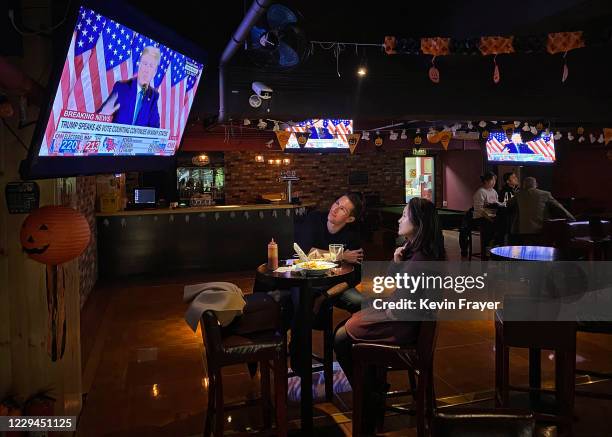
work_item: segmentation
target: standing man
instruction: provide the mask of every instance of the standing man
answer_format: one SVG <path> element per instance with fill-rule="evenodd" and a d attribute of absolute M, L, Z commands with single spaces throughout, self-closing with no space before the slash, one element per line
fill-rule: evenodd
<path fill-rule="evenodd" d="M 143 49 L 139 62 L 137 76 L 127 80 L 115 82 L 111 93 L 98 111 L 98 113 L 113 116 L 113 123 L 160 128 L 160 119 L 158 107 L 159 92 L 154 89 L 151 83 L 156 74 L 160 62 L 161 54 L 159 48 L 152 46 L 148 46 Z"/>
<path fill-rule="evenodd" d="M 499 193 L 499 199 L 502 203 L 508 201 L 520 192 L 519 184 L 519 180 L 517 176 L 514 172 L 508 172 L 503 175 L 504 184 Z"/>
<path fill-rule="evenodd" d="M 514 230 L 522 240 L 527 241 L 533 240 L 537 241 L 542 230 L 545 219 L 555 215 L 559 215 L 573 221 L 576 218 L 568 211 L 552 196 L 550 192 L 538 189 L 535 177 L 526 177 L 523 182 L 523 190 L 516 196 L 509 201 L 509 206 L 518 208 L 518 221 L 515 223 Z"/>

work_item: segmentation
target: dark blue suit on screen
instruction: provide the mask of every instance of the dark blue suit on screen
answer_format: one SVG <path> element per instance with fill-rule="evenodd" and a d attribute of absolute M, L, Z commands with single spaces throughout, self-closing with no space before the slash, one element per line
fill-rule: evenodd
<path fill-rule="evenodd" d="M 116 104 L 120 105 L 118 110 L 113 115 L 113 122 L 122 124 L 160 128 L 160 119 L 158 107 L 159 92 L 149 85 L 143 95 L 141 106 L 134 120 L 134 116 L 139 88 L 136 77 L 125 81 L 119 81 L 114 84 L 113 89 L 107 100 L 116 94 L 117 96 Z"/>
<path fill-rule="evenodd" d="M 505 145 L 504 150 L 505 152 L 506 150 L 511 154 L 534 154 L 534 151 L 530 149 L 528 145 L 524 143 L 517 144 L 513 143 L 509 143 Z"/>

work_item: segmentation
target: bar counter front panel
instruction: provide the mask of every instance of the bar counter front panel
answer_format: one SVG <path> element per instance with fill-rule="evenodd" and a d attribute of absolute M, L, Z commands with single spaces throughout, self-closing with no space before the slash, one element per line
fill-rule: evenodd
<path fill-rule="evenodd" d="M 267 260 L 267 246 L 272 238 L 278 243 L 279 259 L 292 257 L 295 223 L 303 219 L 310 205 L 234 205 L 213 207 L 127 211 L 97 215 L 99 273 L 101 277 L 118 277 L 141 274 L 161 274 L 183 270 L 198 270 L 216 272 L 225 271 L 254 270 Z"/>

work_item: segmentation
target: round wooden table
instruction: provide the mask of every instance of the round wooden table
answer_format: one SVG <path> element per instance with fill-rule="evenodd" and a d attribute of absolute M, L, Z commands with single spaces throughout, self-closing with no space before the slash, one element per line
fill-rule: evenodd
<path fill-rule="evenodd" d="M 307 369 L 311 367 L 312 345 L 312 322 L 313 288 L 320 288 L 328 289 L 337 284 L 351 281 L 354 270 L 353 265 L 343 264 L 339 267 L 322 276 L 307 276 L 297 272 L 277 273 L 268 269 L 266 264 L 262 264 L 256 270 L 256 283 L 263 283 L 270 287 L 285 289 L 299 286 L 299 303 L 296 312 L 297 319 L 296 332 L 292 332 L 292 341 L 297 341 L 301 351 L 308 351 L 299 355 L 298 369 Z M 312 372 L 302 370 L 301 381 L 301 425 L 302 431 L 310 433 L 313 427 Z"/>
<path fill-rule="evenodd" d="M 545 246 L 503 246 L 499 247 L 495 247 L 490 250 L 492 260 L 530 261 L 557 261 L 562 260 L 561 253 L 557 248 Z"/>

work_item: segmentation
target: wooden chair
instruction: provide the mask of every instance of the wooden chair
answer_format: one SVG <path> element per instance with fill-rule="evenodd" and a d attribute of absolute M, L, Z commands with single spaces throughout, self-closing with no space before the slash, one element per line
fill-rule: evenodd
<path fill-rule="evenodd" d="M 263 294 L 246 296 L 247 302 L 242 319 L 223 329 L 213 311 L 205 311 L 201 319 L 203 339 L 206 351 L 206 364 L 209 381 L 208 406 L 204 427 L 204 437 L 209 437 L 214 428 L 215 437 L 223 436 L 225 410 L 243 407 L 247 404 L 224 405 L 222 367 L 238 364 L 259 363 L 261 375 L 261 400 L 263 404 L 263 420 L 266 431 L 271 428 L 272 410 L 270 390 L 270 370 L 273 370 L 274 378 L 275 396 L 276 436 L 287 436 L 287 374 L 286 341 L 284 333 L 280 331 L 281 323 L 280 310 L 275 302 L 269 297 Z M 257 301 L 257 306 L 268 305 L 272 310 L 266 311 L 249 312 L 249 301 Z M 252 329 L 257 326 L 261 326 L 260 332 Z"/>
<path fill-rule="evenodd" d="M 417 421 L 417 435 L 421 437 L 426 435 L 427 431 L 431 429 L 431 422 L 435 405 L 433 374 L 433 363 L 435 346 L 437 338 L 437 326 L 435 321 L 425 321 L 421 323 L 417 344 L 410 346 L 394 346 L 371 343 L 359 343 L 353 345 L 352 356 L 354 365 L 353 408 L 353 436 L 358 437 L 361 433 L 361 427 L 363 416 L 363 405 L 364 397 L 370 395 L 363 392 L 363 383 L 367 368 L 372 365 L 381 370 L 406 370 L 410 379 L 412 380 L 411 371 L 416 375 L 416 390 L 415 402 Z"/>

